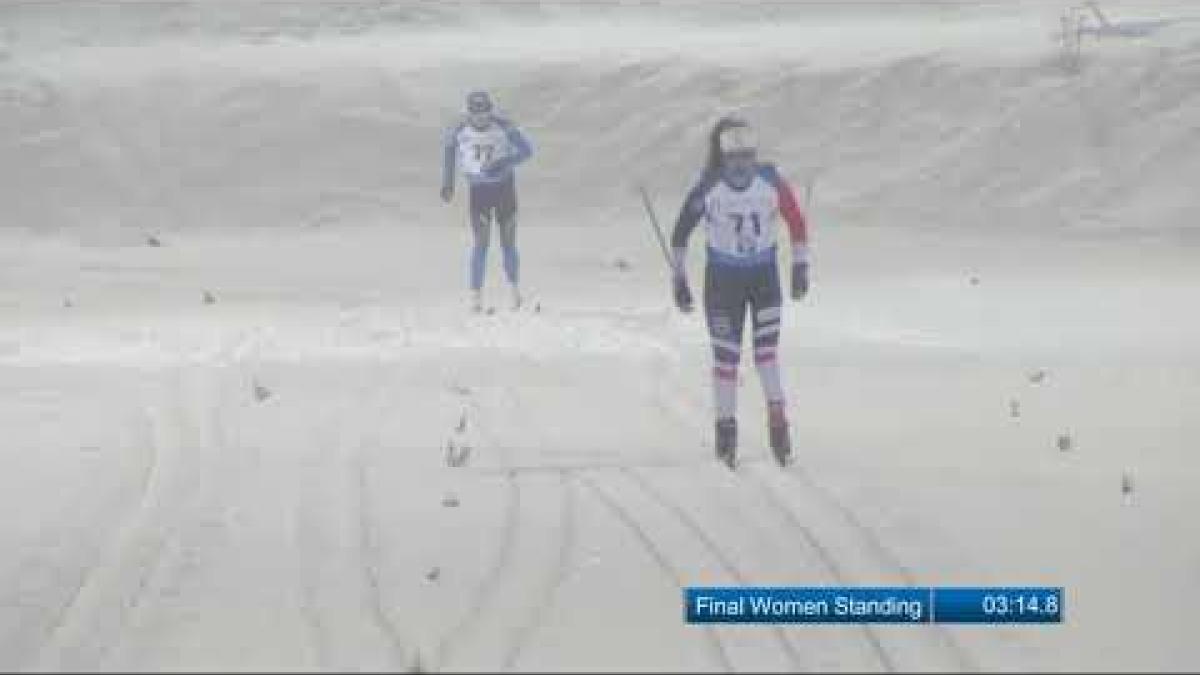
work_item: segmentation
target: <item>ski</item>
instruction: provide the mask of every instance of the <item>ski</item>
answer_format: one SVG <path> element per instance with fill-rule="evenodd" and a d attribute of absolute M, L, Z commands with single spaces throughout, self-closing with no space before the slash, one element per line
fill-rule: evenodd
<path fill-rule="evenodd" d="M 540 314 L 544 311 L 541 302 L 525 302 L 518 306 L 510 306 L 503 310 L 494 305 L 479 306 L 470 308 L 469 312 L 474 315 L 492 317 L 502 313 L 515 314 Z"/>

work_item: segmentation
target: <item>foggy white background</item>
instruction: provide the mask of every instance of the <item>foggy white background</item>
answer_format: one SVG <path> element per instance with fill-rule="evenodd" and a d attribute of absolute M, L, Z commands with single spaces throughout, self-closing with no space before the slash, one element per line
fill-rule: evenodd
<path fill-rule="evenodd" d="M 1084 36 L 1078 60 L 1065 56 L 1057 33 L 1066 3 L 659 3 L 574 4 L 10 3 L 0 6 L 0 577 L 0 668 L 13 669 L 904 669 L 1194 669 L 1199 662 L 1190 607 L 1200 601 L 1198 419 L 1200 383 L 1195 175 L 1200 175 L 1200 27 L 1190 2 L 1102 3 L 1111 21 L 1166 21 L 1143 37 Z M 734 476 L 712 461 L 707 342 L 700 317 L 679 315 L 633 185 L 645 183 L 667 225 L 700 166 L 708 127 L 728 110 L 745 111 L 760 127 L 764 150 L 806 199 L 814 240 L 813 294 L 785 311 L 782 356 L 800 467 L 783 473 L 767 461 L 761 397 L 748 363 L 739 404 L 746 466 Z M 1065 585 L 1067 622 L 1052 628 L 697 628 L 681 625 L 679 584 Z M 524 286 L 542 312 L 467 314 L 465 189 L 449 207 L 437 200 L 441 135 L 475 87 L 485 87 L 532 139 L 536 155 L 518 171 Z M 491 253 L 488 297 L 502 298 L 496 250 Z M 449 446 L 470 448 L 464 467 L 447 466 Z M 701 243 L 692 241 L 693 279 L 700 279 Z"/>

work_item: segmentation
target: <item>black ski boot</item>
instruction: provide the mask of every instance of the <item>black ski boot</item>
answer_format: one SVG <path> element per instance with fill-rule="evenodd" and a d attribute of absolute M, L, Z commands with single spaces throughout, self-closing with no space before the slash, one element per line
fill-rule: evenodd
<path fill-rule="evenodd" d="M 736 468 L 736 420 L 732 418 L 723 418 L 716 421 L 716 455 L 719 460 L 731 469 Z"/>
<path fill-rule="evenodd" d="M 770 403 L 769 408 L 768 424 L 771 449 L 778 464 L 782 467 L 790 465 L 792 461 L 792 448 L 789 430 L 783 403 Z"/>

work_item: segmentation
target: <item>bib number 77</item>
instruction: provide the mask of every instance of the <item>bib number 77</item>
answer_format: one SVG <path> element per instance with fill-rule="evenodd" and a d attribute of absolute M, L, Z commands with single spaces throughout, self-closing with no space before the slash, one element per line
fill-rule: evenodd
<path fill-rule="evenodd" d="M 762 233 L 761 216 L 756 210 L 749 213 L 729 213 L 728 216 L 732 222 L 737 252 L 742 255 L 753 254 L 758 251 L 760 238 Z"/>
<path fill-rule="evenodd" d="M 494 146 L 486 144 L 474 144 L 473 147 L 474 151 L 475 161 L 485 166 L 491 162 L 494 152 Z"/>

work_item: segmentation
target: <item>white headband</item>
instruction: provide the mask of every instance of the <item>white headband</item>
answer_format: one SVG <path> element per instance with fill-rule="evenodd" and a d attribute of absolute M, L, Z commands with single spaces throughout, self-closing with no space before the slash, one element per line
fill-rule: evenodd
<path fill-rule="evenodd" d="M 727 153 L 741 151 L 757 151 L 758 143 L 757 137 L 752 128 L 745 126 L 734 126 L 723 131 L 719 136 L 721 153 Z"/>

